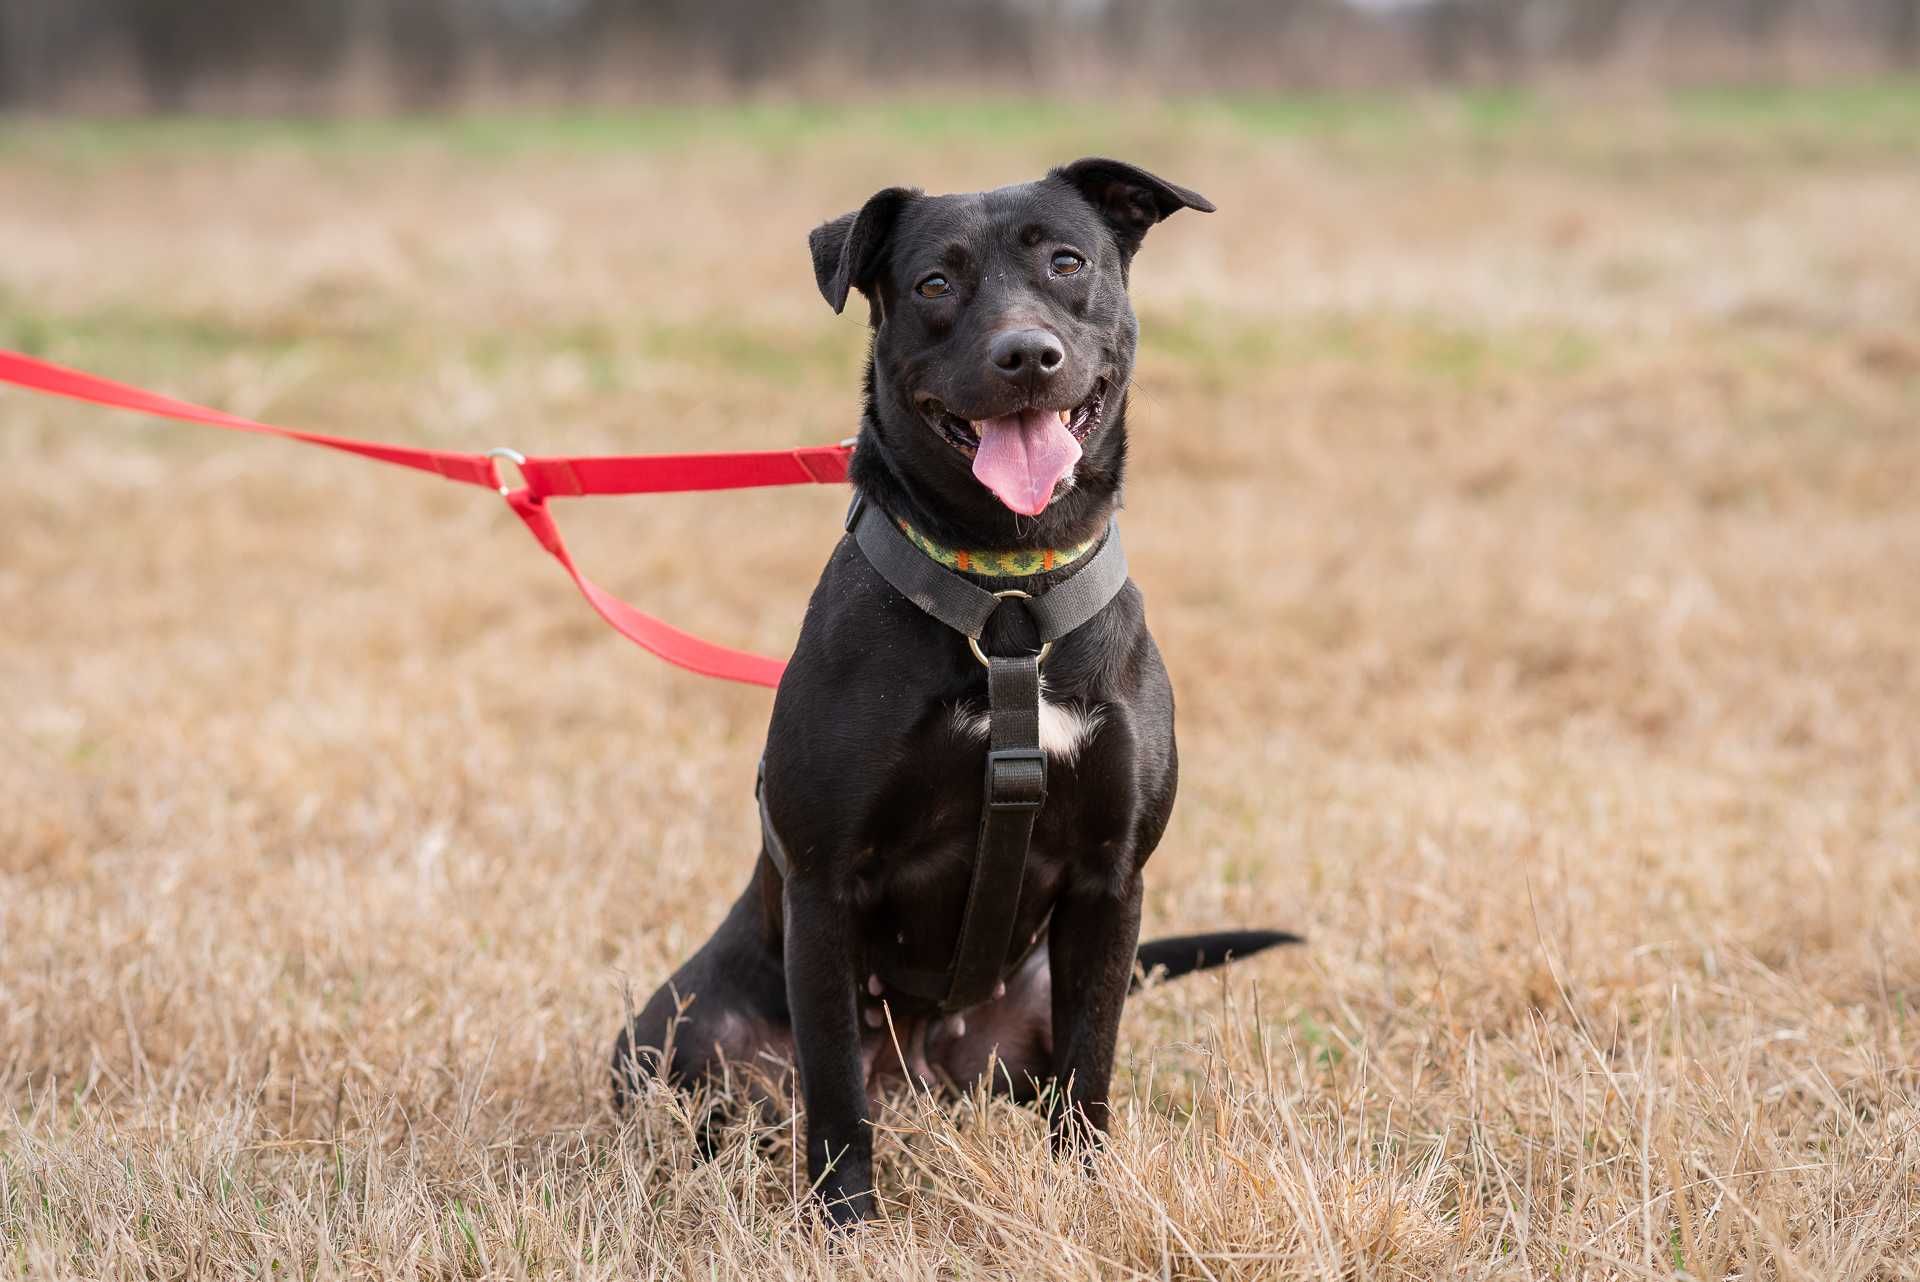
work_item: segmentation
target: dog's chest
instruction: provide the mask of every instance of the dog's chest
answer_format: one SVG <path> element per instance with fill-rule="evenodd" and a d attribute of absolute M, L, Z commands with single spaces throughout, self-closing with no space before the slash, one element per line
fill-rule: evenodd
<path fill-rule="evenodd" d="M 972 694 L 931 704 L 891 758 L 890 781 L 871 820 L 872 855 L 861 869 L 895 906 L 951 897 L 953 912 L 963 905 L 980 832 L 983 777 L 991 732 L 991 716 L 985 699 Z M 1124 707 L 1077 692 L 1042 694 L 1038 738 L 1047 758 L 1046 799 L 1035 820 L 1026 873 L 1048 889 L 1071 863 L 1101 859 L 1124 839 L 1137 803 L 1139 757 Z"/>
<path fill-rule="evenodd" d="M 1039 712 L 1039 745 L 1052 761 L 1067 765 L 1076 761 L 1098 734 L 1104 719 L 1104 705 L 1071 700 L 1054 701 L 1047 698 L 1043 689 Z M 991 717 L 984 703 L 977 701 L 959 701 L 950 706 L 949 720 L 952 731 L 961 741 L 982 744 L 988 743 L 991 731 Z"/>
<path fill-rule="evenodd" d="M 936 972 L 950 966 L 973 877 L 981 832 L 983 781 L 991 724 L 985 699 L 971 693 L 932 702 L 894 753 L 882 801 L 868 817 L 863 856 L 856 864 L 854 903 L 872 963 L 885 979 L 891 965 Z M 1041 704 L 1040 741 L 1047 758 L 1046 798 L 1036 818 L 1020 878 L 1017 908 L 1008 929 L 1009 966 L 1025 954 L 1064 890 L 1123 883 L 1138 866 L 1135 833 L 1140 805 L 1157 791 L 1139 772 L 1164 769 L 1156 754 L 1141 753 L 1134 717 L 1126 703 L 1058 689 Z"/>

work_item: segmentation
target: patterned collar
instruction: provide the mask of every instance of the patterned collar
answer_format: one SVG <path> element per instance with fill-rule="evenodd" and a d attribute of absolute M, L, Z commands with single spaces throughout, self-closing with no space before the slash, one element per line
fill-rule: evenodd
<path fill-rule="evenodd" d="M 1038 575 L 1073 563 L 1094 549 L 1101 542 L 1101 534 L 1068 548 L 998 551 L 949 548 L 935 542 L 902 520 L 896 520 L 897 526 L 916 547 L 936 562 L 950 569 L 966 573 L 1003 577 L 1024 577 Z"/>

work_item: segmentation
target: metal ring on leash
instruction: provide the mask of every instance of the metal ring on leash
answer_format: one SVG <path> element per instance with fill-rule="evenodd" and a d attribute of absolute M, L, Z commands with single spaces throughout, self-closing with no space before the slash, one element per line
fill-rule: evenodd
<path fill-rule="evenodd" d="M 977 638 L 968 636 L 967 643 L 974 657 L 984 666 L 990 666 L 989 658 L 983 650 Z M 1031 594 L 1025 591 L 1016 589 L 1009 589 L 991 593 L 994 597 L 1003 599 L 1008 598 L 1032 599 Z M 1039 651 L 1036 662 L 1043 665 L 1053 647 L 1053 641 L 1044 641 Z"/>
<path fill-rule="evenodd" d="M 513 463 L 517 469 L 522 469 L 521 479 L 525 488 L 525 479 L 524 468 L 527 462 L 526 457 L 517 450 L 507 447 L 496 447 L 485 452 L 485 457 L 496 460 L 503 460 Z M 503 481 L 498 481 L 497 488 L 502 497 L 507 497 L 511 492 L 511 488 Z M 495 477 L 499 478 L 499 470 L 496 462 Z"/>

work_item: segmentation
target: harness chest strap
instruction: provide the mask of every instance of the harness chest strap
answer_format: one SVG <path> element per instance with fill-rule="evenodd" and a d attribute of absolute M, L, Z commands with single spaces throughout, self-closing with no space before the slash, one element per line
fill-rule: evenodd
<path fill-rule="evenodd" d="M 944 973 L 892 967 L 886 976 L 893 986 L 956 1011 L 990 998 L 1008 954 L 1033 829 L 1046 795 L 1046 759 L 1039 742 L 1040 664 L 1051 644 L 1089 621 L 1110 603 L 1127 581 L 1127 566 L 1116 525 L 1111 524 L 1101 545 L 1070 578 L 1040 595 L 997 595 L 929 558 L 875 505 L 857 495 L 845 524 L 868 561 L 903 597 L 977 646 L 994 612 L 1012 602 L 1026 609 L 1034 623 L 1043 649 L 1024 656 L 981 656 L 988 667 L 990 738 L 986 757 L 981 818 L 969 888 L 951 968 Z M 762 777 L 756 784 L 765 848 L 784 878 L 788 873 L 788 855 L 771 821 Z"/>

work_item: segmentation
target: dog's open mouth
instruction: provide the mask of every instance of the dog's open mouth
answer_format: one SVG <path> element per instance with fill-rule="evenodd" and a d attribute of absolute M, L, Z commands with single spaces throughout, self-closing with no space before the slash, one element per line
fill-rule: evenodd
<path fill-rule="evenodd" d="M 971 420 L 949 412 L 941 401 L 930 397 L 920 399 L 921 412 L 949 444 L 973 459 L 973 474 L 1015 513 L 1031 516 L 1041 513 L 1082 456 L 1081 443 L 1101 425 L 1107 382 L 1098 379 L 1088 397 L 1070 410 L 1036 407 L 985 419 Z"/>

